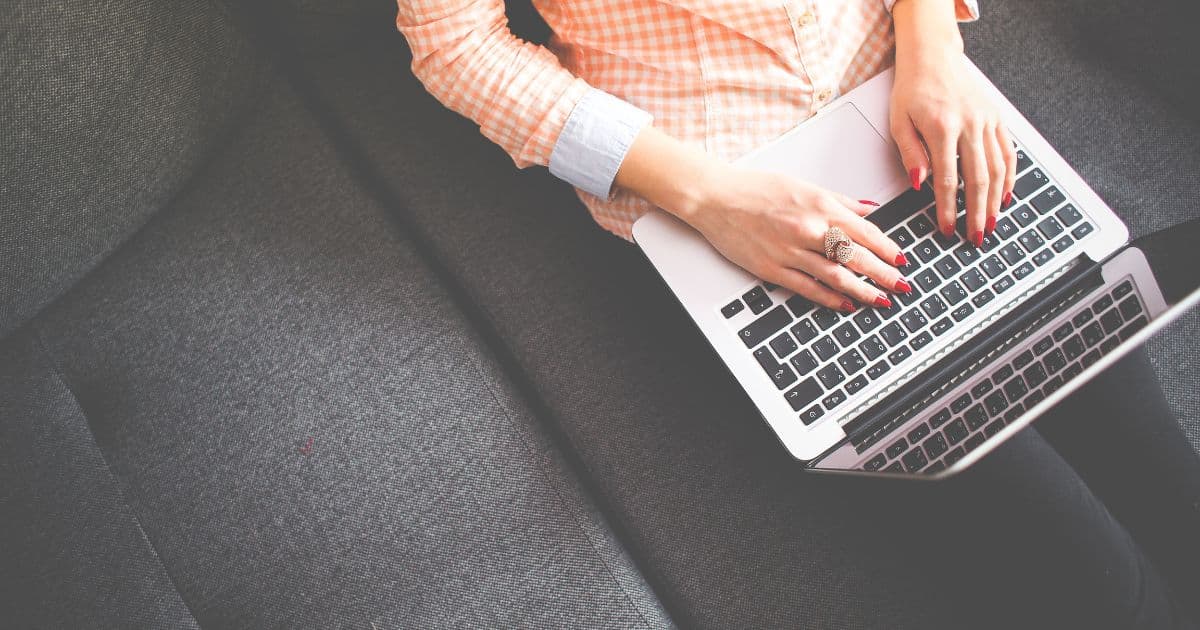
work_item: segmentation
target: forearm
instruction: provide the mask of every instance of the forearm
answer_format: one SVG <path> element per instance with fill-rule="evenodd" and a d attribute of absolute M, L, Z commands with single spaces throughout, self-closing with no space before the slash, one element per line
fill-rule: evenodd
<path fill-rule="evenodd" d="M 685 144 L 652 126 L 646 126 L 637 135 L 618 171 L 615 180 L 617 186 L 629 190 L 686 221 L 706 202 L 714 180 L 722 168 L 723 162 L 694 147 Z"/>
<path fill-rule="evenodd" d="M 957 22 L 960 17 L 956 12 L 956 3 L 949 0 L 898 0 L 892 8 L 896 45 L 896 69 L 902 72 L 927 66 L 931 63 L 937 63 L 947 55 L 957 55 L 963 53 L 963 43 Z"/>

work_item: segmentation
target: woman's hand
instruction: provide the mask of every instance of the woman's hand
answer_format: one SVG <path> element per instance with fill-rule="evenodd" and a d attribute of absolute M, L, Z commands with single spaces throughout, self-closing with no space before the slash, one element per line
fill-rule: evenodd
<path fill-rule="evenodd" d="M 977 246 L 993 231 L 1000 208 L 1010 203 L 1015 176 L 1016 158 L 1013 144 L 995 106 L 982 91 L 963 54 L 962 44 L 951 3 L 942 1 L 900 0 L 893 9 L 897 40 L 896 78 L 891 100 L 891 131 L 915 188 L 931 174 L 940 230 L 949 237 L 955 228 L 957 187 L 960 171 L 965 185 L 966 215 L 966 238 Z"/>

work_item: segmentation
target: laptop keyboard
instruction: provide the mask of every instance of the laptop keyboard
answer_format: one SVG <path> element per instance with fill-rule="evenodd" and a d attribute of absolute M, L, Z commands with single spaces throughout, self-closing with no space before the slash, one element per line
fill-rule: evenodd
<path fill-rule="evenodd" d="M 1148 318 L 1130 279 L 1125 279 L 1097 298 L 1093 298 L 1014 357 L 990 369 L 987 375 L 972 379 L 968 388 L 946 397 L 950 402 L 890 442 L 887 447 L 867 460 L 861 469 L 868 471 L 936 473 L 952 465 L 1055 391 L 1146 325 Z"/>
<path fill-rule="evenodd" d="M 890 308 L 864 308 L 851 315 L 816 306 L 797 294 L 777 301 L 774 295 L 789 292 L 767 283 L 756 284 L 719 309 L 724 317 L 739 322 L 736 334 L 805 426 L 813 423 L 894 370 L 915 368 L 914 354 L 960 326 L 969 326 L 971 316 L 1003 294 L 1033 282 L 1031 275 L 1095 231 L 1093 223 L 1073 204 L 1020 147 L 1013 204 L 1002 210 L 993 233 L 977 248 L 957 235 L 965 232 L 965 197 L 960 188 L 957 202 L 959 214 L 956 234 L 948 239 L 937 230 L 933 194 L 929 187 L 907 192 L 880 210 L 900 203 L 903 214 L 898 223 L 884 228 L 888 235 L 899 244 L 910 264 L 899 269 L 914 288 L 910 294 L 896 294 Z M 747 310 L 754 319 L 742 326 Z"/>

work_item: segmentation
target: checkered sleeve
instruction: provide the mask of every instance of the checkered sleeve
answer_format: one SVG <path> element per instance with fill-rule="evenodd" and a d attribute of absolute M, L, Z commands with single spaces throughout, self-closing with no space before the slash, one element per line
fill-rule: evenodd
<path fill-rule="evenodd" d="M 505 150 L 519 167 L 548 164 L 556 142 L 574 107 L 590 89 L 587 83 L 562 67 L 555 56 L 545 48 L 519 39 L 509 31 L 503 0 L 398 0 L 397 28 L 407 40 L 412 54 L 412 70 L 428 91 L 444 105 L 477 123 L 482 133 Z"/>
<path fill-rule="evenodd" d="M 978 0 L 954 0 L 957 20 L 967 22 L 977 20 L 980 15 L 978 4 Z M 886 9 L 890 12 L 897 1 L 898 0 L 883 0 Z"/>

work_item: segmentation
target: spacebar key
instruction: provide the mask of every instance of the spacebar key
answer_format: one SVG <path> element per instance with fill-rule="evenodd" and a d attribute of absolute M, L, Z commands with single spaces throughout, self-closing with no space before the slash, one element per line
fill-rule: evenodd
<path fill-rule="evenodd" d="M 740 331 L 739 336 L 748 348 L 752 348 L 758 345 L 790 323 L 792 318 L 783 305 L 776 307 Z"/>

